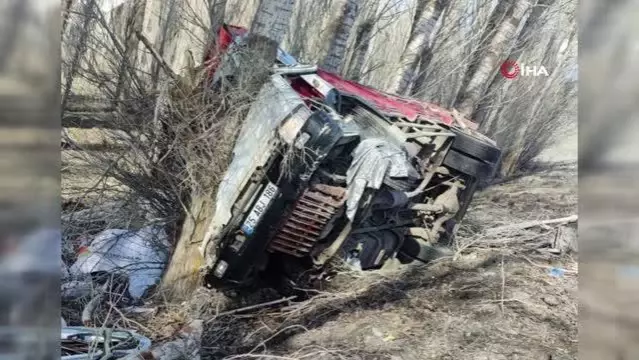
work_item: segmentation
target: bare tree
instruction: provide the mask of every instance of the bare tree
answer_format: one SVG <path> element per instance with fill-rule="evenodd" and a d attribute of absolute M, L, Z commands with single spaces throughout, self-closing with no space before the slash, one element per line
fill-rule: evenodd
<path fill-rule="evenodd" d="M 227 0 L 208 0 L 209 26 L 209 36 L 207 42 L 210 46 L 215 44 L 216 36 L 219 30 L 225 22 L 225 16 L 226 12 Z"/>
<path fill-rule="evenodd" d="M 406 94 L 416 76 L 420 59 L 426 57 L 430 50 L 430 39 L 435 29 L 436 24 L 440 17 L 444 8 L 450 3 L 450 0 L 431 0 L 429 1 L 418 1 L 411 29 L 411 34 L 401 59 L 400 66 L 397 71 L 391 91 L 402 94 Z"/>
<path fill-rule="evenodd" d="M 123 99 L 127 99 L 132 88 L 131 78 L 126 69 L 137 62 L 139 40 L 135 35 L 136 31 L 141 31 L 144 16 L 145 6 L 145 1 L 135 0 L 124 4 L 129 14 L 125 15 L 132 20 L 126 22 L 122 30 L 117 34 L 123 43 L 123 52 L 119 67 L 116 73 L 118 78 L 113 99 L 115 106 Z"/>
<path fill-rule="evenodd" d="M 374 25 L 371 20 L 367 20 L 359 26 L 357 30 L 353 52 L 350 63 L 348 67 L 347 77 L 356 81 L 359 81 L 362 74 L 363 67 L 370 45 L 372 38 L 372 33 Z"/>
<path fill-rule="evenodd" d="M 322 67 L 327 70 L 336 73 L 340 71 L 346 55 L 347 42 L 351 33 L 351 30 L 361 7 L 361 0 L 346 0 L 344 4 L 340 15 L 336 22 L 334 34 L 329 47 L 328 52 L 322 64 Z"/>
<path fill-rule="evenodd" d="M 440 23 L 430 44 L 424 48 L 420 55 L 419 64 L 416 70 L 416 74 L 415 79 L 408 92 L 412 97 L 418 97 L 425 85 L 427 80 L 427 74 L 434 55 L 434 48 L 438 40 L 437 35 L 441 33 L 441 29 L 444 28 L 447 18 L 449 18 L 454 0 L 451 0 L 445 8 L 442 15 L 440 17 Z"/>
<path fill-rule="evenodd" d="M 208 0 L 208 6 L 211 32 L 215 34 L 223 24 L 225 21 L 226 8 L 227 4 L 227 0 Z"/>
<path fill-rule="evenodd" d="M 551 72 L 530 106 L 529 112 L 516 127 L 516 131 L 513 132 L 513 143 L 503 161 L 502 166 L 502 175 L 511 175 L 518 167 L 521 155 L 525 149 L 526 136 L 530 131 L 533 123 L 540 114 L 539 111 L 545 98 L 550 92 L 550 88 L 557 85 L 557 81 L 560 76 L 565 76 L 565 62 L 569 54 L 568 50 L 574 39 L 576 32 L 576 28 L 573 28 L 567 39 L 565 39 L 562 45 L 555 54 L 550 54 L 545 59 L 547 64 L 554 56 L 556 65 Z"/>
<path fill-rule="evenodd" d="M 253 19 L 250 31 L 253 34 L 259 35 L 270 39 L 278 44 L 284 39 L 293 10 L 294 0 L 261 0 L 258 8 Z"/>
<path fill-rule="evenodd" d="M 536 38 L 535 33 L 538 33 L 542 28 L 541 23 L 541 19 L 544 14 L 555 2 L 555 0 L 539 0 L 533 7 L 522 28 L 508 57 L 508 60 L 517 61 L 525 50 L 531 47 L 531 43 Z M 482 101 L 472 116 L 472 118 L 485 128 L 490 128 L 490 124 L 484 124 L 486 122 L 486 107 L 490 105 Z M 494 76 L 486 90 L 486 94 L 491 94 L 503 87 L 507 79 L 501 76 Z M 555 33 L 549 44 L 551 48 L 555 39 Z M 483 99 L 490 99 L 490 96 L 483 96 Z"/>
<path fill-rule="evenodd" d="M 472 64 L 471 60 L 475 57 L 476 49 L 481 42 L 482 34 L 491 13 L 491 3 L 485 1 L 475 2 L 475 6 L 468 6 L 468 2 L 460 1 L 451 1 L 442 14 L 434 37 L 429 47 L 430 51 L 423 55 L 419 65 L 420 70 L 411 91 L 411 96 L 420 98 L 440 104 L 446 107 L 452 107 L 457 94 L 462 85 L 466 71 Z"/>
<path fill-rule="evenodd" d="M 477 53 L 478 57 L 471 61 L 476 65 L 469 67 L 466 78 L 468 79 L 467 85 L 462 88 L 457 98 L 455 107 L 465 116 L 470 117 L 476 108 L 490 80 L 494 75 L 504 54 L 510 47 L 516 35 L 519 24 L 529 7 L 528 0 L 500 0 L 489 21 L 489 33 L 485 35 L 481 42 L 480 46 L 486 45 L 486 49 L 480 49 Z M 495 23 L 495 19 L 501 19 L 494 27 L 494 32 L 491 28 Z"/>

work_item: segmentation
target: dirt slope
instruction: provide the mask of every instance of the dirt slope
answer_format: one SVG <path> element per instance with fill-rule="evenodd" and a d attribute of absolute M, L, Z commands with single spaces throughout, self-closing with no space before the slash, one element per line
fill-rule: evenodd
<path fill-rule="evenodd" d="M 358 349 L 351 352 L 353 358 L 374 359 L 575 359 L 577 349 L 577 276 L 569 271 L 576 271 L 576 258 L 542 255 L 518 245 L 513 239 L 524 234 L 508 234 L 503 248 L 491 257 L 491 264 L 479 267 L 450 265 L 452 269 L 421 272 L 414 268 L 403 281 L 411 285 L 400 288 L 386 299 L 374 299 L 371 306 L 356 304 L 345 308 L 323 325 L 292 337 L 285 342 L 276 353 L 301 353 L 301 349 L 313 345 L 336 349 Z M 576 174 L 574 166 L 531 176 L 493 187 L 479 194 L 469 215 L 465 234 L 474 233 L 470 228 L 499 225 L 503 223 L 558 217 L 574 214 L 576 210 Z M 549 265 L 569 270 L 563 276 L 554 277 L 549 274 Z M 556 233 L 554 229 L 550 231 L 532 231 L 540 237 L 530 240 L 537 242 Z"/>
<path fill-rule="evenodd" d="M 576 253 L 552 254 L 548 247 L 568 247 L 576 235 L 575 224 L 539 227 L 499 233 L 490 237 L 485 235 L 485 229 L 528 221 L 563 217 L 576 213 L 576 165 L 572 164 L 497 185 L 478 193 L 459 238 L 455 257 L 429 265 L 418 265 L 399 271 L 356 274 L 349 272 L 338 274 L 327 287 L 310 300 L 238 314 L 224 314 L 222 308 L 235 308 L 279 298 L 276 294 L 264 293 L 252 300 L 246 298 L 221 305 L 213 293 L 205 290 L 171 314 L 174 324 L 184 317 L 209 318 L 202 341 L 203 358 L 222 359 L 420 359 L 481 360 L 521 359 L 540 360 L 577 359 L 577 272 Z"/>
<path fill-rule="evenodd" d="M 269 289 L 230 298 L 214 290 L 199 288 L 187 302 L 169 305 L 159 294 L 146 305 L 160 308 L 156 315 L 145 319 L 113 318 L 121 326 L 136 329 L 158 344 L 174 338 L 176 331 L 193 319 L 204 320 L 201 359 L 372 359 L 407 360 L 427 359 L 450 360 L 556 360 L 577 358 L 577 256 L 575 251 L 576 227 L 575 223 L 502 230 L 503 226 L 570 216 L 577 212 L 577 164 L 571 163 L 490 187 L 478 193 L 458 235 L 453 257 L 441 259 L 434 263 L 374 272 L 340 271 L 320 289 L 314 289 L 309 299 L 279 301 L 282 296 Z M 278 305 L 261 306 L 276 300 Z"/>

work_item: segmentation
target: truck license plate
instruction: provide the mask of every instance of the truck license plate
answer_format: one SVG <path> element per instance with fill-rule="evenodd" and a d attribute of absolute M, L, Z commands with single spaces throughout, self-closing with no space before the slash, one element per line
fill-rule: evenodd
<path fill-rule="evenodd" d="M 269 182 L 253 207 L 249 213 L 242 226 L 241 229 L 246 235 L 252 235 L 256 227 L 260 221 L 262 217 L 271 204 L 273 200 L 278 194 L 279 190 L 275 185 Z"/>

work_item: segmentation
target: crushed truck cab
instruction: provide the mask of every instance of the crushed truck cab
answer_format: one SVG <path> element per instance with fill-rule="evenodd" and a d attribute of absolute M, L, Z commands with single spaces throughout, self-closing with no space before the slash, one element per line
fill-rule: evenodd
<path fill-rule="evenodd" d="M 202 248 L 206 261 L 209 282 L 216 284 L 249 284 L 266 272 L 275 273 L 293 283 L 304 273 L 320 273 L 329 260 L 339 257 L 352 266 L 365 270 L 381 268 L 390 258 L 405 264 L 417 261 L 427 262 L 438 256 L 449 245 L 479 182 L 490 181 L 502 154 L 493 141 L 478 133 L 474 124 L 455 113 L 425 102 L 385 93 L 345 79 L 311 65 L 300 64 L 289 54 L 279 48 L 276 63 L 268 80 L 253 103 L 244 121 L 234 149 L 233 158 L 220 184 L 215 201 L 215 212 Z M 220 31 L 218 49 L 230 54 L 246 37 L 246 29 L 225 25 Z M 224 61 L 232 61 L 232 56 L 216 56 L 208 61 L 214 79 L 220 80 Z"/>

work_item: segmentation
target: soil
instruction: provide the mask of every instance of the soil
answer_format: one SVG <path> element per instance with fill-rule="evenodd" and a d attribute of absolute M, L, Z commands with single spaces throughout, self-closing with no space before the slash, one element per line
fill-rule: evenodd
<path fill-rule="evenodd" d="M 122 320 L 124 325 L 150 337 L 155 344 L 166 342 L 183 325 L 194 319 L 204 319 L 201 359 L 371 359 L 406 360 L 421 359 L 454 360 L 553 360 L 577 358 L 577 261 L 575 224 L 534 227 L 486 237 L 486 230 L 499 226 L 566 217 L 577 213 L 577 166 L 573 162 L 553 166 L 542 171 L 495 185 L 477 193 L 456 238 L 455 255 L 429 264 L 420 264 L 375 272 L 341 271 L 305 301 L 287 301 L 274 306 L 254 307 L 247 311 L 229 311 L 278 299 L 282 296 L 271 290 L 261 290 L 251 294 L 230 298 L 213 290 L 201 288 L 188 300 L 180 304 L 167 305 L 160 295 L 155 303 L 160 309 L 151 319 Z"/>
<path fill-rule="evenodd" d="M 576 213 L 576 164 L 570 163 L 491 187 L 477 194 L 458 238 L 460 245 L 472 239 L 473 244 L 458 251 L 457 256 L 431 265 L 416 265 L 392 274 L 338 275 L 330 286 L 313 300 L 235 317 L 221 317 L 211 322 L 203 337 L 204 358 L 263 359 L 399 359 L 502 360 L 512 359 L 539 360 L 577 359 L 577 274 L 576 255 L 574 251 L 557 255 L 548 251 L 559 229 L 571 226 L 523 230 L 519 233 L 503 234 L 497 239 L 481 239 L 481 230 L 509 223 L 517 223 L 532 220 L 558 218 Z M 377 275 L 378 280 L 367 283 Z M 566 233 L 576 237 L 575 231 Z"/>

